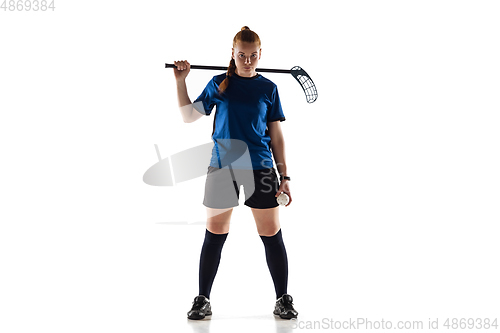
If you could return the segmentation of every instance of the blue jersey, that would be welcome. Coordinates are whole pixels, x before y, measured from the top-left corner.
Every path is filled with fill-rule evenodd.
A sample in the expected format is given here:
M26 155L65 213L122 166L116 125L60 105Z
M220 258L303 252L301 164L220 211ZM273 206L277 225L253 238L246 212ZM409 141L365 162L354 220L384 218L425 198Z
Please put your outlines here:
M224 168L227 164L236 169L251 169L256 170L274 167L270 147L271 139L268 132L267 123L275 121L284 121L285 117L283 113L276 84L259 74L253 77L243 77L233 74L229 79L228 87L221 95L218 91L218 87L226 77L225 73L214 76L197 99L193 103L202 102L204 110L197 111L204 112L207 116L211 114L213 107L217 105L214 121L212 137L214 144L210 163L211 167Z

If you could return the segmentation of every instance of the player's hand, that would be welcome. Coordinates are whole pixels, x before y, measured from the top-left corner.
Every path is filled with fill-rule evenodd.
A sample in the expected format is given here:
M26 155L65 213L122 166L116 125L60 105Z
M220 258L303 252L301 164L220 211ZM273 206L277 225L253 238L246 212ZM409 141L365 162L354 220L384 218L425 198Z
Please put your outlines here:
M183 60L179 61L174 61L174 65L178 67L177 68L173 68L174 73L176 81L177 80L185 80L190 71L190 65L188 61L186 60Z
M287 205L284 206L287 207L291 204L292 200L292 198L290 190L289 182L287 179L283 179L283 181L281 181L279 189L275 196L276 197L277 197L283 192L288 195L289 199L289 201Z

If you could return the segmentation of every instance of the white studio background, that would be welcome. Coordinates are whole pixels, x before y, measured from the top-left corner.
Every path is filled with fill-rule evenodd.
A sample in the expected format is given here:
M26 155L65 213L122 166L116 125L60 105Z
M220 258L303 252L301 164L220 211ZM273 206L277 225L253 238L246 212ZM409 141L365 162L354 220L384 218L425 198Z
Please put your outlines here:
M191 64L228 66L233 36L246 24L262 39L262 56L258 67L288 69L298 64L310 74L318 88L319 100L309 105L300 87L290 74L263 74L278 85L286 121L282 122L293 203L279 212L289 263L288 291L293 297L301 320L368 318L375 320L427 320L431 318L494 318L500 308L497 265L499 208L500 85L499 6L496 1L308 1L302 3L255 1L249 3L229 1L210 2L116 1L55 2L55 11L40 12L0 11L1 167L0 291L1 331L24 332L49 328L53 332L121 331L128 332L196 331L196 327L186 323L186 313L198 291L198 263L204 232L205 211L203 204L204 176L172 187L149 186L142 181L143 173L158 160L154 144L158 145L162 158L211 141L213 114L189 125L181 121L173 74L164 64L187 59ZM232 217L231 229L212 291L212 303L217 312L244 321L248 331L271 329L251 316L271 314L275 293L252 215L242 198ZM194 100L217 71L191 70L187 80L189 95ZM242 315L235 299L249 298L252 306ZM215 321L211 331L222 331L225 326Z

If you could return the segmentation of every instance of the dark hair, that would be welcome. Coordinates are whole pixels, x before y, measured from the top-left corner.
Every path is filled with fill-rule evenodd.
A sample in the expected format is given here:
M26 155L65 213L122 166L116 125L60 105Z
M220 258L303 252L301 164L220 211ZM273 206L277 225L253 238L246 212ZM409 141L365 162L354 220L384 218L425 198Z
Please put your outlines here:
M241 42L256 43L261 47L261 42L259 36L247 26L243 26L233 39L233 48L236 46L237 42ZM235 72L236 68L236 64L234 59L232 58L229 65L227 72L226 77L219 86L219 92L221 93L226 90L229 83L229 79Z

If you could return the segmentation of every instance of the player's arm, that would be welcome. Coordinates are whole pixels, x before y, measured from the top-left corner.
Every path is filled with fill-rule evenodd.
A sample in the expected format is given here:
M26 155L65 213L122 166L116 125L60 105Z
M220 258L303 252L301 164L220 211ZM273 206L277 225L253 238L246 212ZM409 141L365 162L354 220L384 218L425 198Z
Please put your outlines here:
M186 78L190 70L190 65L188 61L174 61L174 64L178 67L173 69L177 85L177 92L179 109L180 109L183 120L186 123L190 123L196 121L204 115L204 110L202 104L200 111L196 110L200 108L197 102L197 109L195 109L190 99L187 91Z
M267 123L269 135L271 139L271 148L278 171L281 176L287 176L287 170L285 154L285 144L283 134L281 129L280 120Z
M185 82L179 82L178 80L177 85L178 98L179 104L179 108L181 112L182 117L185 123L189 123L193 122L204 116L205 114L202 102L195 103L196 105L192 104L190 99L187 93L187 90Z

